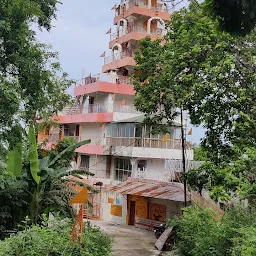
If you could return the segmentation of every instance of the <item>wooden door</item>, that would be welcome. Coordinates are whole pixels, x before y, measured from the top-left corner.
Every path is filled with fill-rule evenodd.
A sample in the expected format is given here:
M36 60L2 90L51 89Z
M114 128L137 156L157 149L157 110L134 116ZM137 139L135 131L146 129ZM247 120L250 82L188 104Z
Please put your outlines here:
M129 225L135 225L135 221L136 209L136 202L134 201L130 201L130 214L129 214L130 216L129 221Z
M76 129L75 136L78 137L80 136L80 125L76 125Z
M94 102L95 98L93 97L89 97L89 113L93 113L94 111L93 112L94 108Z
M151 2L151 6L155 8L157 7L157 0L152 0Z

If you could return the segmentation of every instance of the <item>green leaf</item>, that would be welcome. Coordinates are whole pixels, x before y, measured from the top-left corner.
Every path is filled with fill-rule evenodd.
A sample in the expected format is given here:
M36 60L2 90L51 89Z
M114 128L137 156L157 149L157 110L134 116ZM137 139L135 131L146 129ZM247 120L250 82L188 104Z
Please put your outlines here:
M76 149L84 145L92 143L91 142L91 140L87 140L83 141L76 143L75 144L70 146L63 151L59 154L50 162L49 166L51 166L55 164L65 153L74 151Z
M0 168L2 168L6 169L7 167L6 163L0 161Z
M40 180L40 177L38 176L39 170L39 162L38 158L37 145L35 133L34 127L32 124L29 128L29 138L31 146L30 155L30 168L32 176L36 183L39 184Z
M7 159L7 165L6 163L7 169L7 173L11 174L15 176L19 176L21 174L22 170L22 144L20 141L20 143L16 145L16 147L12 150L8 152Z

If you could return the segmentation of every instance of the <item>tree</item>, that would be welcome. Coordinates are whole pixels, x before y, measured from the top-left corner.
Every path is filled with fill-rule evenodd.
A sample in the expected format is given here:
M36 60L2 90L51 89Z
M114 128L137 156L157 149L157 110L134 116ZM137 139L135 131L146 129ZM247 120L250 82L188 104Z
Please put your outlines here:
M222 29L228 32L240 35L244 35L251 32L254 28L256 24L256 4L254 0L206 0L207 6L207 13L213 15L213 17L217 17L219 21L221 28Z
M199 206L193 206L185 208L184 211L183 218L177 223L177 219L175 222L178 235L176 240L177 252L179 256L203 256L207 255L222 256L228 256L232 255L243 256L251 256L255 255L256 249L256 238L255 234L256 228L256 224L255 219L256 215L255 208L249 208L245 209L244 207L238 206L228 209L222 219L216 217L216 213L211 209L198 207Z
M49 47L38 42L35 36L35 32L32 25L38 25L40 29L51 30L51 20L56 17L56 10L57 0L47 0L43 1L35 0L14 0L12 1L0 0L0 57L0 96L1 100L0 105L0 133L2 142L8 139L9 143L14 144L19 141L22 135L21 122L25 123L29 125L31 121L35 122L37 118L47 118L63 108L70 98L64 91L72 84L67 78L67 74L63 73L57 60L57 54L50 51Z
M0 227L12 229L28 215L34 224L38 223L40 217L43 213L48 214L51 212L59 212L62 216L73 217L73 211L69 203L71 196L75 193L67 187L67 182L71 181L81 186L86 186L91 191L96 192L95 189L86 184L84 184L69 179L69 176L74 176L83 179L79 174L84 174L92 176L95 175L85 170L78 170L63 166L63 157L68 155L80 146L90 143L90 140L72 144L58 154L52 160L49 155L39 160L38 157L36 139L34 127L32 125L29 130L30 151L29 156L29 162L25 160L21 163L22 155L22 151L15 148L7 154L9 160L6 165L2 163L2 173L0 172L0 217L1 215ZM5 177L1 180L1 174Z
M205 16L204 11L205 4L200 4L193 2L188 9L184 9L174 14L168 27L169 31L165 39L165 44L147 38L140 43L140 51L136 55L137 62L135 80L136 97L135 104L138 110L146 113L146 121L154 126L162 122L172 123L174 113L174 107L180 107L184 110L188 110L192 124L197 126L202 124L206 130L206 135L202 143L203 148L208 150L210 158L217 164L227 158L236 158L231 145L248 146L254 146L256 141L255 124L256 115L255 80L255 34L250 34L243 38L234 36L219 30L217 21Z

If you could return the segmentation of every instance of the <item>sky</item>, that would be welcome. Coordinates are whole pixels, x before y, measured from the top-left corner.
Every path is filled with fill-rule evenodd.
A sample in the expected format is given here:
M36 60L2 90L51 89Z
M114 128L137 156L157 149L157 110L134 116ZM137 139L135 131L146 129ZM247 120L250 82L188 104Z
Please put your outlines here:
M99 58L103 52L108 50L108 44L111 38L106 33L111 27L114 32L116 27L113 25L114 11L110 9L116 4L118 0L99 0L95 1L83 0L62 0L62 4L58 5L57 19L53 21L53 26L54 26L50 32L45 31L41 32L37 31L37 36L40 42L52 45L53 50L59 52L59 60L64 71L68 73L71 79L78 80L84 75L101 73L101 69L103 64L103 58ZM202 128L193 128L193 135L187 139L191 140L194 143L199 143L204 133ZM189 124L189 130L191 127Z

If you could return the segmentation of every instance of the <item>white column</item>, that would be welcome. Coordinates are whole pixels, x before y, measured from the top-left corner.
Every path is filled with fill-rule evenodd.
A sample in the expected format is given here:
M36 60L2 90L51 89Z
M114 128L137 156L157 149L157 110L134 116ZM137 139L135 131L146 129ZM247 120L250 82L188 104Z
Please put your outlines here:
M152 0L148 0L148 9L151 9L152 5Z
M139 178L137 177L138 175L137 171L138 173L137 166L137 159L135 158L131 158L130 160L132 167L132 177L135 178Z

